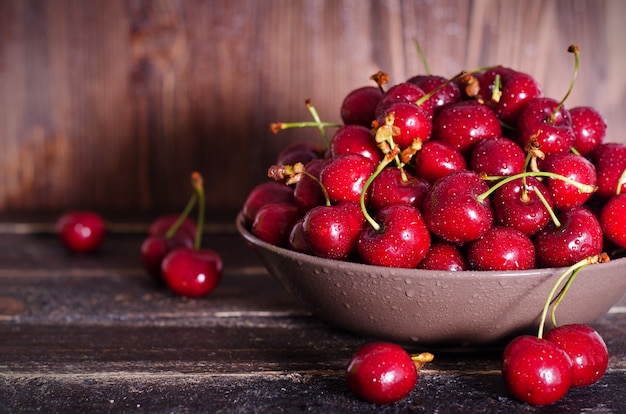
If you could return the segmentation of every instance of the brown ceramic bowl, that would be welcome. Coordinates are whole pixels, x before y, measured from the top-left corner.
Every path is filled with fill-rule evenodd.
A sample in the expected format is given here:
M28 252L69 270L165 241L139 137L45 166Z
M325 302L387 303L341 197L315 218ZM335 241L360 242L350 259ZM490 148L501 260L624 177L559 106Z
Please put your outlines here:
M565 269L552 268L521 271L467 271L459 272L388 268L350 262L325 259L274 246L264 242L252 235L245 226L243 217L240 213L236 223L239 232L260 258L270 273L298 301L320 319L332 325L363 336L410 345L455 350L481 349L501 346L513 336L524 333L536 333L541 312L552 286ZM557 323L590 323L605 313L626 293L626 257L601 264L588 266L581 270L556 312Z

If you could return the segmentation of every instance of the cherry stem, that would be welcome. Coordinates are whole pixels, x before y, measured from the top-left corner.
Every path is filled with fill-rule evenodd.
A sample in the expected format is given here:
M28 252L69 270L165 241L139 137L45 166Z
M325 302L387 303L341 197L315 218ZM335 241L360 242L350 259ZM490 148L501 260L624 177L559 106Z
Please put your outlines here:
M525 172L506 177L492 186L485 192L477 196L478 200L482 202L500 187L507 183L526 176L539 177L546 177L561 180L574 186L582 193L591 193L595 192L597 188L595 186L578 182L562 175L550 172L542 171L528 171ZM484 177L484 179L492 180L496 177Z
M328 138L324 127L317 111L308 98L305 102L307 108L315 121L318 125L318 128L322 136L326 146L326 148L330 148L330 143Z
M191 196L188 202L183 211L179 216L176 221L172 224L164 236L169 239L173 237L188 216L195 205L198 198L198 194L194 191Z
M609 256L605 253L600 253L600 254L583 259L567 268L559 277L552 287L545 303L541 314L537 337L541 339L543 336L544 329L548 311L552 302L552 299L558 288L567 277L571 278L564 286L560 292L557 299L560 302L566 293L579 270L583 267L590 264L605 263L609 261Z
M533 190L548 212L554 224L557 228L561 227L561 223L559 219L557 217L553 209L549 204L547 200L541 192L535 187L533 187Z
M282 130L293 128L316 127L320 128L331 127L341 127L343 124L328 122L303 121L301 122L279 122L270 124L270 131L275 134L276 134Z
M426 75L431 75L431 71L427 60L419 42L417 39L414 39L415 46L418 54L421 60L425 70Z
M620 195L621 193L621 189L624 184L626 184L626 169L624 169L619 178L617 184L617 188L615 193L616 195Z
M420 371L425 364L430 362L434 360L434 355L431 353L427 352L423 352L423 353L416 354L412 354L410 355L411 359L415 365L417 371Z
M572 91L578 74L579 62L579 47L574 44L568 47L568 53L574 53L575 61L574 72L568 89L565 95L555 108L550 117L550 123L553 123L556 115L563 105L566 100L569 96Z
M375 221L371 216L367 210L365 203L365 197L370 186L373 181L383 170L390 162L394 160L395 156L393 151L385 155L383 159L379 164L374 172L368 178L364 185L360 195L360 207L366 219L371 226L378 232L381 228L380 224Z
M323 184L317 177L305 170L303 170L302 173L311 179L319 185L324 196L326 206L331 206L331 203L329 195L326 188Z
M199 172L193 172L191 177L192 185L196 192L198 200L198 209L197 228L196 235L194 243L194 249L201 249L202 236L204 224L205 210L205 197L203 185L203 179Z
M551 320L554 327L557 327L558 325L556 318L556 309L562 300L566 293L569 288L580 271L584 266L581 266L573 271L571 275L567 280L563 288L555 300L551 310Z

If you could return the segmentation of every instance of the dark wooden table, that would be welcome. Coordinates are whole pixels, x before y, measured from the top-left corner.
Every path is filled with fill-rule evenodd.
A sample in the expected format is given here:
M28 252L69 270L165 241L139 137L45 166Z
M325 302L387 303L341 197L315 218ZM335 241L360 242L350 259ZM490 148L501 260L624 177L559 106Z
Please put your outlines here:
M424 368L415 389L405 400L389 406L373 406L350 395L344 380L345 367L354 350L370 340L330 327L314 318L296 302L271 278L228 221L209 225L204 241L223 255L225 266L223 281L216 291L205 299L191 300L177 297L145 275L139 261L139 247L143 238L141 225L124 227L133 231L110 234L99 254L77 257L66 253L45 225L3 223L0 234L0 413L31 412L141 412L158 413L223 412L248 413L311 412L330 413L405 412L472 413L479 412L626 413L626 344L626 297L593 325L605 338L611 355L609 370L596 385L570 391L564 399L547 408L530 407L511 398L503 386L499 369L500 353L435 353L435 360Z

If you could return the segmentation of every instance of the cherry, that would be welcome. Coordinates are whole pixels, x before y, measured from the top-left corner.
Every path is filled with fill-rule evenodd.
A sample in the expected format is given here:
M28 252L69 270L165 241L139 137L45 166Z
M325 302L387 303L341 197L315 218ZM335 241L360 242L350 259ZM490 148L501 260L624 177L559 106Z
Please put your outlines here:
M514 228L530 236L534 235L551 222L551 214L549 208L553 207L552 201L547 189L544 184L534 177L525 177L516 179L504 184L494 192L492 203L497 224ZM547 204L548 208L536 193L539 192Z
M375 170L375 165L370 159L358 154L349 153L338 155L328 160L326 164L320 173L320 180L327 192L331 203L343 201L352 201L359 202L362 191L365 183Z
M472 171L464 170L449 175L440 179L433 184L426 198L423 208L424 219L430 231L440 238L455 243L463 243L477 239L485 233L492 225L494 221L490 200L486 198L478 198L481 194L488 190L488 186L478 174Z
M616 245L622 248L626 248L626 193L615 196L608 200L601 210L600 217L600 222L603 233L607 239Z
M407 82L417 85L421 90L427 94L434 92L428 99L420 105L429 112L434 113L440 108L448 104L460 101L461 99L461 93L458 86L455 82L451 82L443 76L433 75L417 75L407 80Z
M294 202L293 188L276 181L266 181L254 187L249 193L243 205L242 212L244 219L249 225L252 224L259 209L263 206L269 203L285 202L290 203Z
M545 267L561 267L571 265L587 257L600 254L603 246L603 236L601 227L595 215L582 206L563 211L559 216L560 226L550 223L537 234L534 239L538 263Z
M301 216L296 205L292 203L279 202L281 203L269 203L260 208L257 213L251 227L251 231L255 236L264 241L273 245L282 247L287 246L291 229L295 223Z
M445 106L440 109L433 122L433 138L448 144L463 154L469 154L477 143L484 139L496 138L502 136L502 129L499 121L494 112L487 106L474 101L462 101Z
M330 156L333 157L340 154L349 153L354 153L359 154L370 159L377 165L382 159L383 155L381 151L378 147L369 129L361 125L346 125L336 130L330 141Z
M320 257L339 260L343 260L349 257L351 253L355 250L357 233L352 233L351 223L350 219L343 209L337 206L317 206L307 212L303 218L302 227L303 237L308 247L312 253Z
M585 324L569 324L556 327L548 331L544 336L545 339L556 344L558 347L566 352L570 358L572 363L572 374L571 387L577 387L586 386L597 382L604 374L608 366L609 355L607 347L604 341L597 331Z
M621 143L605 143L600 145L589 154L589 158L596 167L597 181L598 190L597 195L604 200L608 199L622 191L626 192L626 180L623 173L626 169L626 145Z
M141 261L144 268L153 278L159 281L163 281L162 266L162 261L168 253L177 248L185 247L189 248L193 247L194 238L176 236L169 238L164 235L156 235L154 236L149 236L143 241L140 249L141 257Z
M373 404L390 404L403 399L414 389L418 379L418 369L433 358L432 354L426 353L411 356L401 346L387 342L373 342L361 346L352 356L346 368L346 380L349 390L358 397Z
M63 244L70 252L77 253L88 253L93 252L100 248L106 235L106 223L100 214L90 211L68 211L60 216L57 220L55 226L55 231Z
M414 104L419 100L425 96L425 92L413 83L404 82L394 85L385 92L375 112L376 117L378 117L387 110L390 105L398 102L402 102ZM427 109L423 108L428 113Z
M167 214L158 217L150 223L148 230L148 236L165 236L175 223L179 220L180 216L179 214ZM180 237L184 239L190 239L193 241L196 235L197 229L197 224L191 217L185 217L179 225L178 229L169 237Z
M554 403L563 397L568 391L572 382L572 363L568 355L554 343L548 340L529 335L524 335L515 338L507 345L503 353L501 370L504 382L514 397L524 402L534 405L546 405Z
M317 145L307 142L296 142L288 145L282 149L277 158L276 163L279 165L292 165L300 162L305 164L312 160L317 159L323 154L323 150Z
M393 125L399 128L399 135L394 136L394 141L402 150L412 145L415 139L423 143L430 139L433 128L433 123L429 114L423 109L414 103L402 102L395 102L387 106L376 118L379 125L384 125L390 115L393 115L394 122Z
M372 122L375 118L375 111L381 99L383 94L380 88L372 86L364 86L351 91L344 99L341 105L340 115L345 125L353 124L360 125L370 128Z
M572 120L572 128L575 136L574 147L580 155L587 155L603 142L606 136L607 125L603 116L594 108L587 106L580 106L569 109Z
M436 239L431 241L430 249L424 258L418 265L418 269L433 270L456 271L463 271L468 269L468 265L465 256L458 246L452 243L442 240Z
M289 233L288 240L288 245L289 249L299 252L312 254L312 253L304 237L303 224L303 218L296 220Z
M525 73L508 68L502 66L486 70L479 78L480 90L480 94L485 103L494 111L499 119L504 123L510 126L517 125L519 116L529 102L534 99L542 96L541 88L533 77ZM500 79L499 88L496 84L496 76Z
M371 184L369 192L369 206L373 212L377 212L388 205L398 203L404 203L420 209L423 203L430 186L426 180L416 177L405 171L404 172L397 168L386 168L377 175Z
M477 172L485 174L489 176L508 176L518 174L524 172L526 156L524 152L517 143L507 138L497 137L496 138L483 140L476 144L470 155L469 168Z
M178 295L193 298L203 297L214 290L220 283L223 266L221 258L215 251L207 248L202 249L194 248L177 248L166 255L162 263L162 269L163 277L169 289Z
M545 159L539 162L539 168L543 171L551 172L570 179L578 183L584 184L595 188L597 180L595 167L590 161L583 157L570 152L545 155ZM577 187L568 182L558 178L548 177L546 183L548 189L555 208L558 209L567 209L583 205L591 196L593 192L583 192Z
M424 179L431 184L440 178L448 175L453 172L467 169L467 164L463 155L458 151L446 143L434 140L430 140L422 144L422 148L417 153L414 157L415 176Z
M519 117L517 125L521 147L527 147L533 139L538 143L542 152L546 154L562 152L567 152L574 145L575 139L570 112L557 101L551 98L542 97L544 98L537 98L528 103L526 107Z
M326 164L326 160L322 159L316 159L307 163L304 167L304 169L308 174L302 174L300 178L296 183L293 190L293 199L301 215L304 215L307 211L316 206L325 204L326 198L322 187L319 178L321 171Z
M365 227L358 239L357 246L358 254L365 263L375 265L402 268L415 268L428 252L430 245L430 234L423 220L421 213L417 208L404 204L391 204L376 214L374 218L379 227L369 226Z
M495 226L490 229L480 238L469 243L467 247L467 258L470 268L476 270L524 270L534 268L535 262L535 249L533 243L529 237L520 231L513 228L500 226Z

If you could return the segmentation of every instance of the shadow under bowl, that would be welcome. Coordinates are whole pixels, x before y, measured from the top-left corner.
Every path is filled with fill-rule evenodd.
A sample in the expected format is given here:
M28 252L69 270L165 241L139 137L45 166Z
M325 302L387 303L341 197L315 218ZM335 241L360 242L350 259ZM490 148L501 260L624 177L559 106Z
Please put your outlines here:
M536 335L541 313L550 291L565 268L547 268L518 271L464 271L460 272L389 268L345 261L331 260L300 253L269 244L255 237L247 228L241 212L236 223L239 232L265 265L268 271L291 295L320 320L358 335L413 346L455 350L476 350L501 347L514 336L528 333ZM601 264L587 266L581 270L555 312L558 324L589 323L606 313L626 293L626 257ZM547 318L546 329L552 326Z

